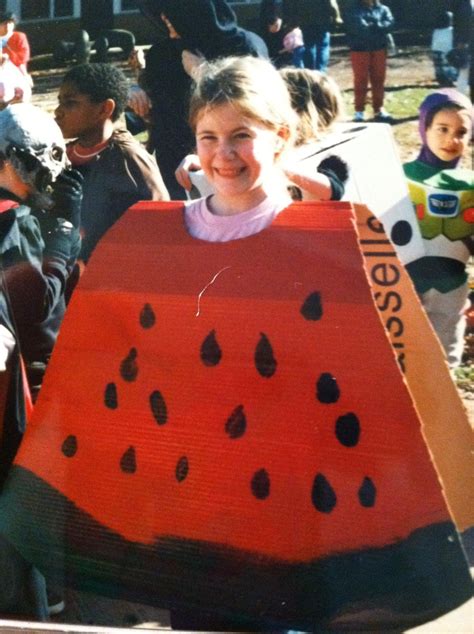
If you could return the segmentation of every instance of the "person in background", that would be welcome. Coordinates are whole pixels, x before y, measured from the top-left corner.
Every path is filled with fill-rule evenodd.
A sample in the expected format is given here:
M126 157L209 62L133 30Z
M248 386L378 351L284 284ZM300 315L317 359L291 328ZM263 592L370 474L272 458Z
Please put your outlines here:
M61 132L50 116L31 104L13 104L0 111L0 324L3 361L0 370L0 384L4 389L0 427L0 490L2 488L25 432L28 410L31 406L29 392L35 398L39 391L45 371L57 337L65 310L65 289L80 247L79 233L82 180L80 174L68 168L64 143ZM0 537L0 568L2 576L0 587L0 613L43 620L65 605L47 595L44 577L7 542Z
M272 62L278 69L291 63L291 55L284 50L283 45L283 40L285 33L283 27L283 10L281 0L262 0L260 4L259 26L259 33L266 44L268 48L269 55Z
M384 87L386 75L387 55L387 34L393 29L394 19L389 8L376 0L354 0L347 13L345 19L354 83L354 102L355 112L353 120L357 122L363 121L369 82L371 86L372 102L374 120L380 122L391 122L391 117L384 108Z
M446 11L442 11L436 21L435 28L432 34L431 47L431 51L434 67L436 80L440 85L445 87L454 86L458 73L456 69L448 63L447 55L453 50L453 17L452 12Z
M474 102L474 6L472 0L448 0L448 7L453 14L454 44L453 54L456 53L456 65L459 70L458 80L456 86L459 91L466 94L470 94L470 100Z
M121 118L128 96L128 82L122 71L110 64L104 63L76 65L67 72L60 87L55 117L66 139L75 139L67 145L67 153L72 165L84 175L81 228L83 236L80 258L86 263L102 235L112 226L131 205L140 200L170 200L154 158L146 150L122 125Z
M343 23L338 5L336 0L284 0L283 9L284 21L298 25L302 28L305 47L304 67L325 72L327 71L330 57L330 32L336 26Z
M153 45L146 55L146 66L141 79L142 89L135 88L129 95L129 104L138 115L143 117L150 116L149 150L154 152L166 186L172 199L182 199L186 194L175 180L174 172L181 159L193 149L194 138L187 122L187 108L194 70L204 59L211 60L230 55L251 55L268 59L268 49L261 37L238 26L235 12L225 0L139 0L137 4L143 13L161 30L166 29L168 37Z
M27 64L30 58L30 49L27 37L23 32L15 31L16 19L12 12L2 12L0 16L0 104L16 103L30 100L33 82L31 77L28 73Z
M422 148L416 160L404 164L404 169L408 182L410 194L419 223L425 246L425 256L408 264L407 268L427 314L445 350L450 367L455 368L460 365L463 353L468 287L466 265L470 256L474 253L474 171L458 165L471 140L473 113L472 105L467 96L452 88L444 88L427 96L419 108L419 129L422 142Z
M304 68L304 59L305 49L302 30L298 25L289 25L283 38L283 45L282 54L286 53L291 56L291 61L290 65L299 68Z
M30 48L26 34L15 30L16 18L13 12L8 11L6 12L0 12L0 39L1 61L9 60L20 69L23 74L28 77L27 65L30 59Z

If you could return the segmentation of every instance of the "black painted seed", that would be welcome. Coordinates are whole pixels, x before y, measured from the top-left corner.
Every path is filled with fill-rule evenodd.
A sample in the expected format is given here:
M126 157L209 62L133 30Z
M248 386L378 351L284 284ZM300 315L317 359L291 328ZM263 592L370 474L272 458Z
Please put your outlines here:
M335 429L336 436L341 444L347 447L353 447L357 445L360 437L360 424L358 418L354 413L351 412L339 417L336 422Z
M335 492L326 477L322 474L317 474L315 477L311 495L313 504L318 511L328 514L333 510L337 502L337 498Z
M111 409L116 409L118 406L118 398L116 384L112 382L107 384L104 395L104 402L105 406Z
M258 499L265 499L269 496L270 492L270 479L268 474L265 469L261 469L253 475L251 482L251 489L254 496Z
M264 333L260 333L260 339L256 347L254 358L257 370L262 377L267 378L272 377L276 370L277 362L273 354L273 350L270 342L268 338Z
M141 326L145 329L151 328L155 325L156 319L153 309L149 303L146 303L142 309L140 313L139 320Z
M323 314L323 310L320 292L316 291L308 296L304 302L300 310L301 313L305 319L315 321L321 319Z
M322 373L319 378L316 385L316 395L318 400L322 403L328 404L337 402L340 396L340 391L336 380L334 376L329 373Z
M413 234L413 230L411 225L408 221L404 220L399 220L393 225L390 236L393 243L398 246L404 246L410 242L412 238Z
M137 352L136 348L131 348L129 353L125 359L121 362L120 367L120 374L122 378L126 381L131 382L135 381L138 373L138 367L136 361L137 356Z
M360 488L358 492L359 501L362 506L367 508L375 506L376 497L377 493L376 488L373 482L370 477L365 477Z
M120 462L120 466L121 470L125 473L135 473L137 467L136 460L136 454L134 446L130 446L124 453L121 458Z
M178 461L176 466L175 475L178 482L182 482L187 476L189 471L189 462L187 456L182 456Z
M151 393L149 398L150 406L153 415L156 421L160 426L166 423L168 419L168 415L166 403L161 393L157 389Z
M76 453L78 448L77 437L74 435L69 435L64 441L62 445L61 450L64 455L69 458L73 457Z
M212 330L206 337L201 345L200 354L202 362L207 366L213 366L217 365L220 361L222 356L222 352L216 338L215 330Z
M247 424L246 417L244 411L243 405L238 405L233 411L227 420L225 426L225 431L231 439L236 439L241 437L245 433Z

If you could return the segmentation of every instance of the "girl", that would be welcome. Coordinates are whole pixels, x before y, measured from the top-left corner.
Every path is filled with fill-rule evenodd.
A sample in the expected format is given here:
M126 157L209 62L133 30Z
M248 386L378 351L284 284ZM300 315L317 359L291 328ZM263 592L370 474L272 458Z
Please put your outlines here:
M457 166L471 139L472 119L472 105L468 98L454 89L446 88L431 94L420 105L419 129L423 145L417 159L404 165L410 192L424 240L426 256L411 263L407 267L427 313L447 354L450 367L454 368L460 364L463 350L465 323L465 310L468 290L466 265L474 245L474 171Z
M226 58L206 67L198 81L190 103L190 124L195 133L198 157L205 175L215 193L208 198L202 198L188 205L185 214L187 227L192 236L211 241L225 241L250 235L264 229L290 201L277 164L293 137L296 119L285 83L277 71L266 61L248 58Z
M290 94L291 105L297 116L296 131L294 139L294 147L285 156L285 161L281 165L286 176L291 182L289 186L292 197L300 200L302 196L297 187L302 187L311 199L328 200L340 200L344 193L344 183L347 178L347 170L344 163L333 156L320 163L315 172L313 163L310 174L305 168L304 173L300 173L299 165L306 157L314 155L317 150L316 144L336 120L343 115L343 102L338 86L333 80L323 73L306 69L285 68L280 70ZM190 191L193 185L204 195L213 191L202 175L199 157L195 155L188 155L181 163L176 171L176 178L183 188Z

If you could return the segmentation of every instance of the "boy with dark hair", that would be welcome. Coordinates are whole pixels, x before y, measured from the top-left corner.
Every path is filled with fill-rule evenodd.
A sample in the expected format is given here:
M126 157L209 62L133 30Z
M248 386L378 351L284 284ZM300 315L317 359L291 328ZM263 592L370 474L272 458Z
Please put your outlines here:
M130 134L120 120L126 104L128 91L128 81L122 71L110 64L97 63L79 65L71 68L66 74L61 85L58 98L59 104L55 112L56 120L66 139L76 139L67 145L67 153L72 165L83 174L82 230L83 236L81 258L86 262L103 234L110 228L131 205L140 200L169 200L169 196L154 158Z

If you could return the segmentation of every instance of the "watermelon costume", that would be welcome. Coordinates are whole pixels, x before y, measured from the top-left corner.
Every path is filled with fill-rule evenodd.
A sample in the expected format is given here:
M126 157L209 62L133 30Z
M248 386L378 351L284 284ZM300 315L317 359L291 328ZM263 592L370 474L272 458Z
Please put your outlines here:
M0 504L0 532L47 575L84 589L167 607L198 607L261 629L330 627L352 629L410 625L435 617L470 598L470 575L420 428L420 421L373 300L357 238L351 207L347 204L296 203L281 213L270 228L246 239L214 244L191 238L185 231L180 203L142 203L123 215L95 252L73 298L33 418Z

